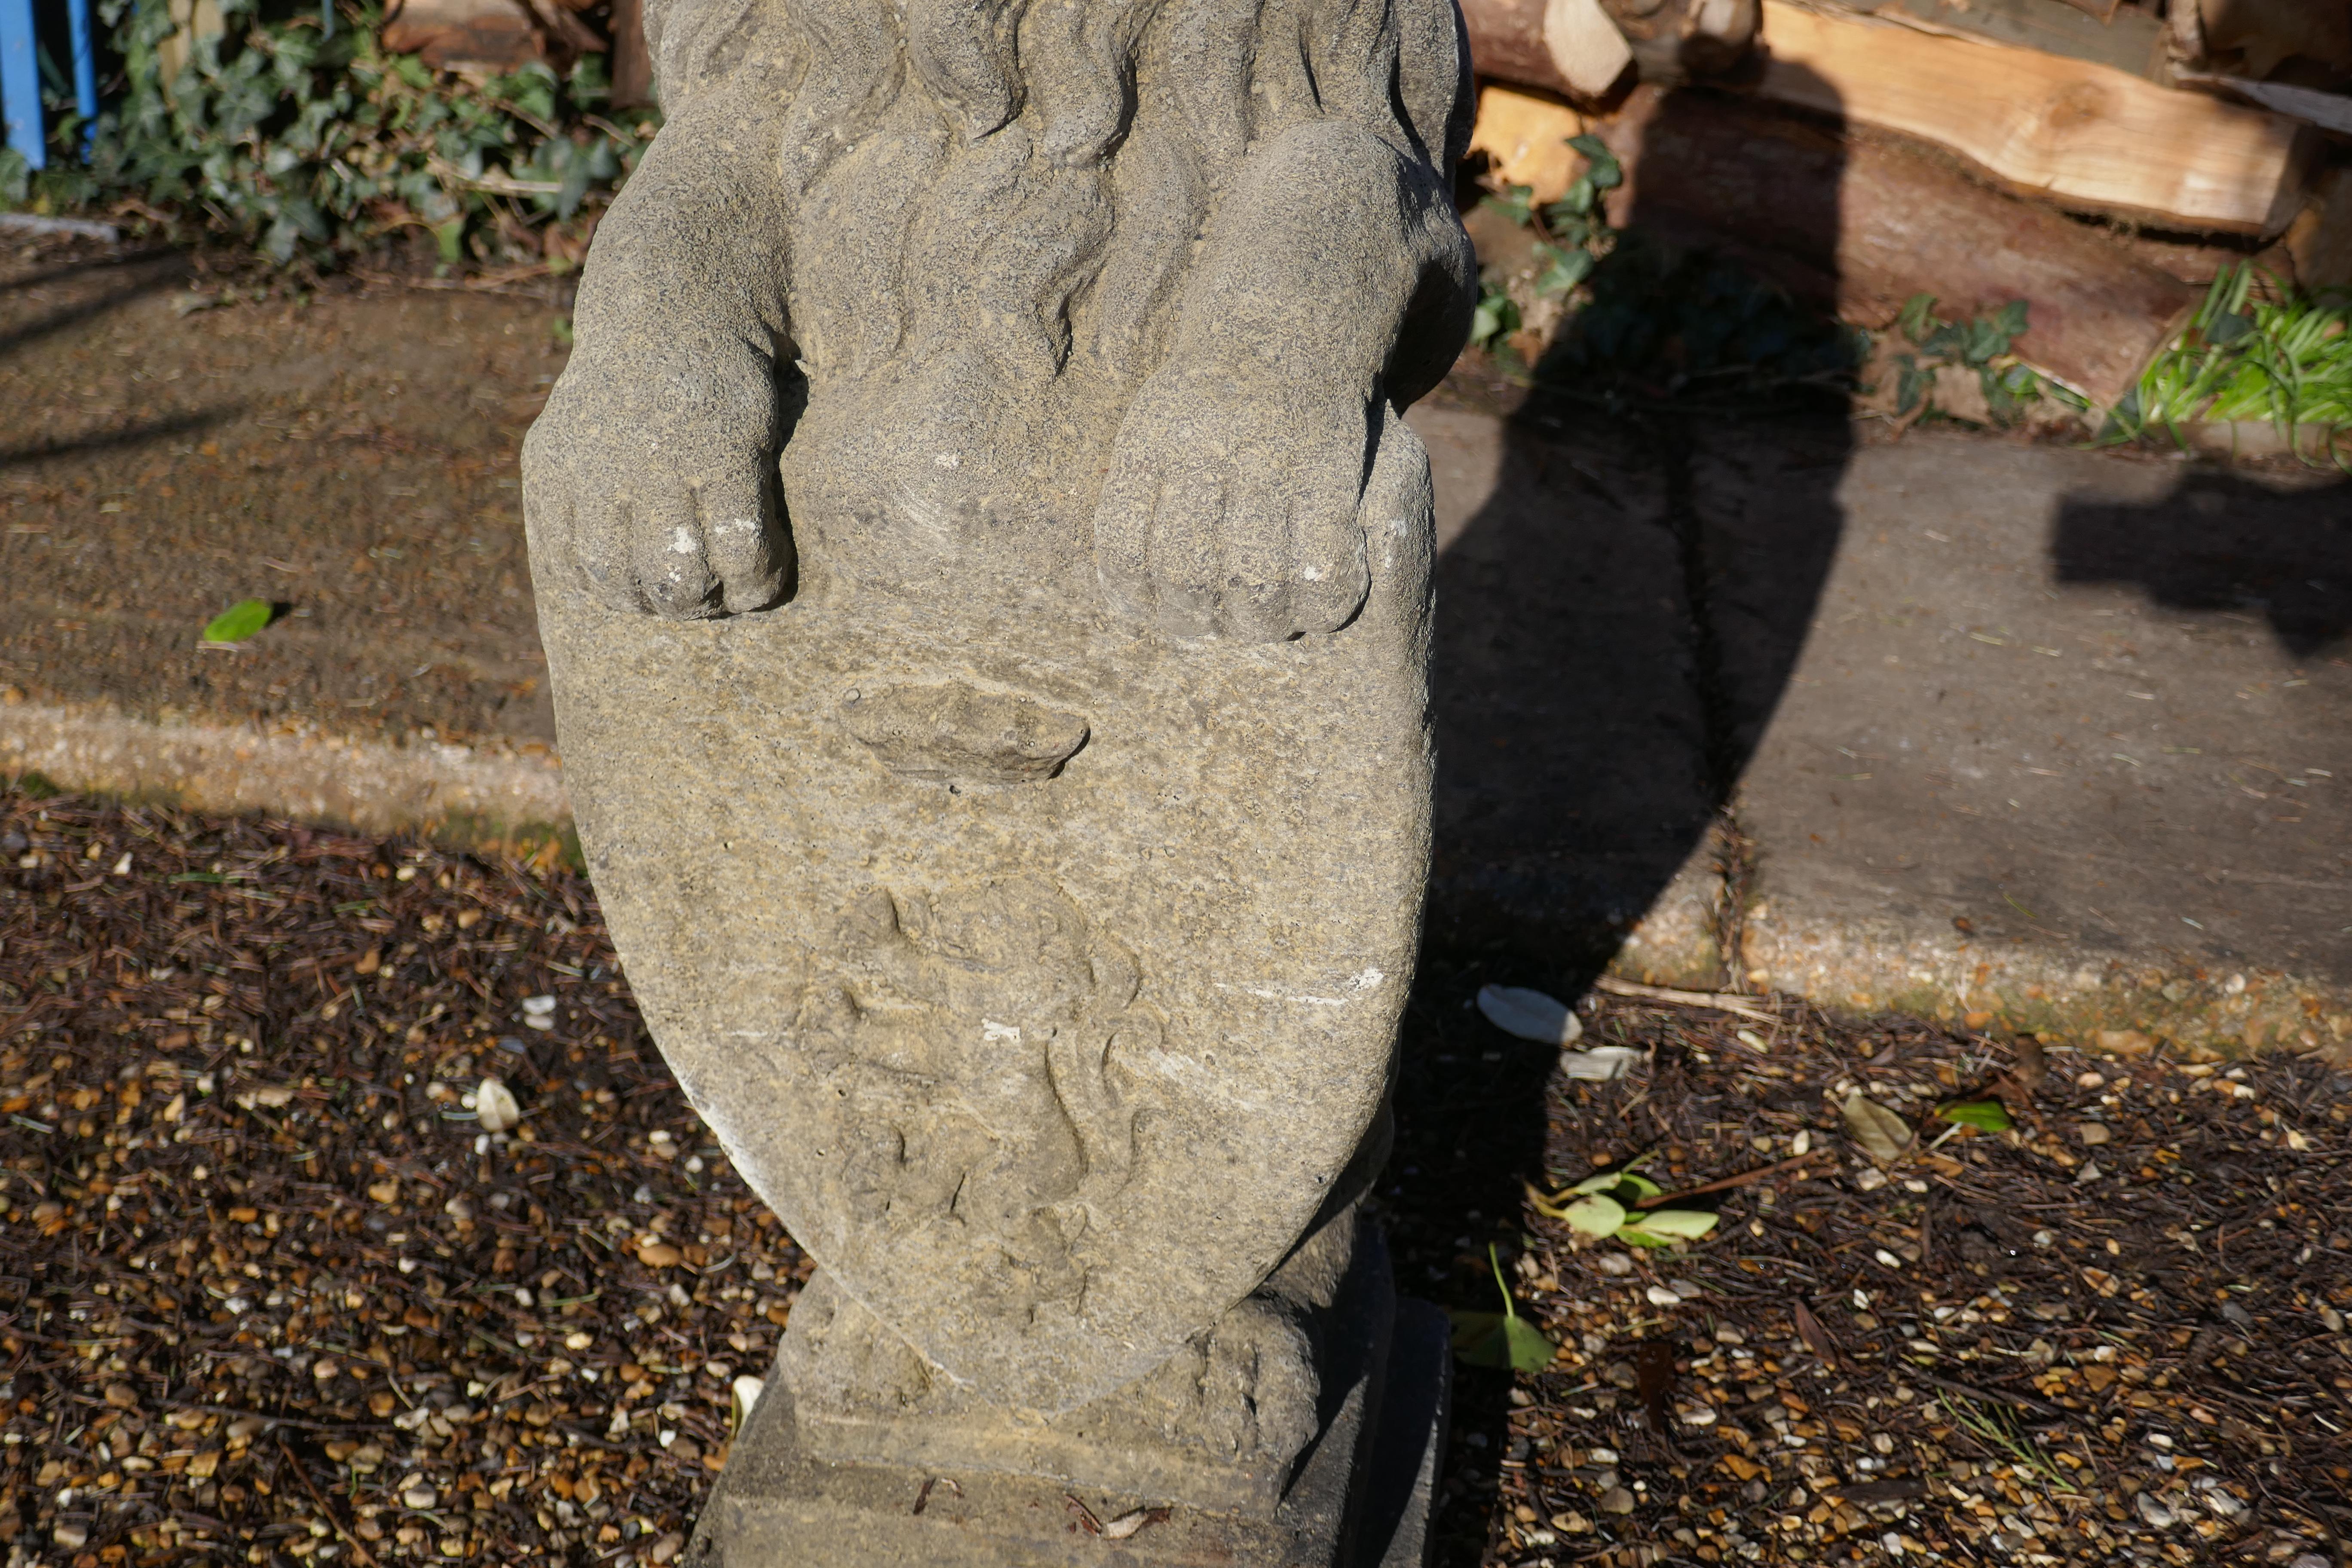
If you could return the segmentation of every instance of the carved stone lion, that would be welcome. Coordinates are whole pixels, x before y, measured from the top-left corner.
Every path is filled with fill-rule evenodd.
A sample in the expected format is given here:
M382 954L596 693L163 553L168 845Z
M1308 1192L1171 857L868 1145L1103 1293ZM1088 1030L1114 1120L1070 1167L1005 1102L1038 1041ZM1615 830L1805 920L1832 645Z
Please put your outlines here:
M614 607L695 618L763 608L793 593L796 556L870 584L997 578L1020 542L1091 526L1092 573L1112 605L1179 636L1272 641L1344 626L1361 605L1369 577L1359 511L1378 404L1402 409L1437 383L1467 330L1475 268L1446 179L1466 137L1466 51L1449 0L654 0L646 18L667 124L600 226L576 304L577 347L524 451L532 531Z
M1431 495L1426 458L1398 415L1441 377L1467 329L1475 274L1445 176L1463 142L1466 58L1452 0L652 0L647 13L667 123L598 230L576 309L577 350L525 447L526 515L565 765L583 847L646 1023L733 1163L822 1265L771 1390L704 1535L750 1563L949 1561L941 1520L866 1508L863 1466L969 1466L955 1520L1020 1542L1065 1520L1042 1475L1236 1510L1228 1522L1154 1530L1168 1561L1340 1562L1383 1422L1429 1451L1437 1400L1383 1399L1394 1300L1383 1250L1355 1208L1376 1164L1428 866ZM1443 1385L1443 1322L1422 1366L1423 1394Z

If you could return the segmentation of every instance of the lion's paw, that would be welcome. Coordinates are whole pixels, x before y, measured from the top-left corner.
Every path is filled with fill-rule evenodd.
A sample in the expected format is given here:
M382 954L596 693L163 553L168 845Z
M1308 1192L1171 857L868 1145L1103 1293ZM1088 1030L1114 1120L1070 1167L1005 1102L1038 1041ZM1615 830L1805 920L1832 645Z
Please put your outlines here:
M747 348L699 353L667 344L646 363L582 353L562 377L523 445L524 500L534 556L576 579L609 608L689 619L760 609L774 604L786 590L791 557L773 473L781 418L773 367Z
M1339 630L1363 606L1370 582L1364 531L1359 517L1370 443L1367 401L1339 390L1256 386L1230 377L1187 375L1171 369L1154 377L1131 406L1120 433L1093 526L1097 567L1104 591L1116 608L1176 637L1270 642Z

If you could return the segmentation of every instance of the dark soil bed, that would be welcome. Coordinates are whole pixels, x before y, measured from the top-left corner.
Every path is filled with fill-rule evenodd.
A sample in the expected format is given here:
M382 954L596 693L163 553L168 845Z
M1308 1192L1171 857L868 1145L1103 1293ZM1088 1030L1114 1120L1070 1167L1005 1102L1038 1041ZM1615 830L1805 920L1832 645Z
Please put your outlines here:
M807 1263L709 1142L641 1027L584 881L559 869L456 857L425 844L0 795L0 1535L16 1559L72 1564L442 1560L658 1563L674 1558L726 1450L739 1377L763 1373ZM1553 1053L1504 1037L1467 1007L1491 966L1442 952L1431 959L1409 1030L1397 1154L1380 1194L1405 1288L1459 1309L1495 1310L1490 1242L1520 1308L1561 1344L1546 1372L1461 1371L1439 1533L1445 1565L1840 1561L2277 1563L2341 1568L2333 1531L2351 1482L2352 1189L2344 1077L2284 1057L2242 1067L2047 1052L2038 1093L2002 1083L2018 1131L1964 1134L1883 1173L1850 1147L1832 1099L1854 1089L1914 1120L2015 1069L2013 1047L1908 1020L1835 1021L1783 998L1752 1004L1775 1020L1602 995L1587 1002L1587 1037L1653 1053L1617 1083L1556 1081ZM1528 1208L1525 1181L1559 1185L1634 1161L1672 1191L1789 1161L1801 1135L1813 1157L1706 1197L1723 1216L1708 1241L1661 1254L1585 1241ZM523 1120L494 1135L476 1118L486 1076L510 1087Z

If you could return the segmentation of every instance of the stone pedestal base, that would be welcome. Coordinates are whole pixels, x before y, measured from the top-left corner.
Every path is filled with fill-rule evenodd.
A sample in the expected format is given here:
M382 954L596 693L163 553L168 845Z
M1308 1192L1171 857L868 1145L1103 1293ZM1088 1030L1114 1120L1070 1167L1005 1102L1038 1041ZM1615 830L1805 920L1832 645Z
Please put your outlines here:
M828 1462L812 1456L802 1440L793 1392L782 1375L774 1376L740 1437L685 1558L686 1568L1038 1568L1077 1563L1175 1568L1421 1568L1447 1418L1451 1356L1447 1320L1428 1303L1392 1300L1392 1310L1352 1315L1373 1342L1362 1344L1354 1363L1369 1370L1345 1393L1272 1510L1214 1510L1150 1497L1108 1493L1066 1480L971 1469L954 1473L884 1464ZM1114 1542L1084 1531L1073 1498L1106 1524L1126 1523L1137 1510L1167 1510Z

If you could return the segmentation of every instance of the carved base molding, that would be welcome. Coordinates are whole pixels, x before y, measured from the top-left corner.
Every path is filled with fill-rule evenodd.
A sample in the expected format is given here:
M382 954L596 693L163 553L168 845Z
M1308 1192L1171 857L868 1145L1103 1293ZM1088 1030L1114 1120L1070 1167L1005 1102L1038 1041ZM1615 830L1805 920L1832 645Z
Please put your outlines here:
M1421 1568L1446 1421L1450 1375L1449 1324L1434 1307L1394 1296L1383 1246L1369 1233L1359 1242L1348 1281L1314 1338L1325 1385L1315 1433L1281 1484L1256 1499L1234 1468L1168 1431L1166 1393L1150 1378L1136 1387L1136 1410L1120 1408L1129 1391L1043 1426L1006 1421L993 1436L969 1406L934 1426L917 1418L887 1429L890 1443L909 1461L929 1446L954 1464L823 1458L856 1444L835 1413L835 1394L812 1390L811 1419L803 1419L788 1350L740 1436L684 1560L687 1568L1028 1568L1115 1560L1132 1568ZM1161 1442L1063 1442L1055 1430L1065 1423L1141 1431L1149 1411ZM1082 1529L1074 1497L1101 1523L1132 1530L1114 1544ZM1223 1495L1230 1507L1180 1500ZM1136 1526L1136 1510L1160 1515Z

